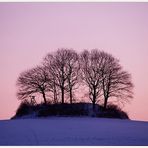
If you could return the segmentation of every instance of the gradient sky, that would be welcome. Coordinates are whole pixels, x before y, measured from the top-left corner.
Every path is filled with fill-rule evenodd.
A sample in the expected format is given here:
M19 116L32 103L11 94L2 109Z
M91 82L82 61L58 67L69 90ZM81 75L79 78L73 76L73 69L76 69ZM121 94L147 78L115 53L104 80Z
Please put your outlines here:
M133 82L135 86L134 89L134 98L130 104L125 106L124 110L128 112L131 119L138 120L144 120L148 121L148 46L148 3L131 3L126 3L0 3L0 119L8 119L14 114L20 102L16 99L16 80L21 72L38 64L41 62L46 53L50 52L62 47L73 48L78 51L85 49L97 48L103 50L112 54L120 60L120 62L124 69L131 73Z

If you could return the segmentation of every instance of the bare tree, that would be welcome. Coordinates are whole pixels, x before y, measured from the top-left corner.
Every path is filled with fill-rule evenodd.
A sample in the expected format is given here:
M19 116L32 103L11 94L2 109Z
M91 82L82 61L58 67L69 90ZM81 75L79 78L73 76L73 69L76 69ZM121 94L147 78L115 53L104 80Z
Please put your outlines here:
M57 74L57 70L55 66L55 59L54 55L49 53L50 54L47 54L43 61L43 64L44 68L47 73L49 78L50 78L48 82L47 83L48 87L50 88L50 92L52 93L53 101L54 103L58 103L59 87L58 79Z
M92 101L93 107L93 111L95 111L95 105L99 100L99 98L103 96L104 100L104 110L106 108L109 98L115 98L121 102L130 101L128 100L134 96L132 91L133 85L131 81L131 77L129 73L123 70L118 60L111 55L102 51L98 51L97 49L91 50L90 52L86 50L81 53L80 57L74 50L70 49L63 48L58 50L52 54L47 54L43 61L43 66L38 66L34 68L21 73L17 81L18 90L17 95L19 99L24 99L29 97L36 93L41 93L46 105L47 101L46 97L48 94L52 94L54 104L58 102L60 96L62 104L65 102L65 97L67 94L69 95L70 103L73 103L74 97L74 92L78 87L81 81L87 86L90 100Z
M102 88L104 99L104 109L106 109L107 105L108 99L112 97L115 98L120 99L120 103L121 102L129 101L129 97L130 98L134 97L132 96L133 92L132 93L133 85L131 81L131 76L127 71L123 71L121 66L119 63L119 61L110 54L106 53L102 51L101 53L100 51L100 58L102 58L101 70L102 79L101 84L102 82Z
M77 53L73 50L71 49L67 49L67 53L66 64L67 74L66 72L67 78L67 89L66 89L69 94L70 102L72 105L74 97L73 94L74 90L78 88L77 83L78 85L79 79L79 71L80 67L79 62L79 57Z
M123 71L121 66L119 63L119 61L110 54L103 52L104 51L93 50L90 52L86 50L82 52L81 57L81 64L82 78L86 85L88 86L89 90L89 96L93 104L93 109L95 109L95 104L99 97L103 96L104 98L104 109L106 109L107 103L109 98L115 98L119 100L121 102L130 101L128 100L134 96L132 96L133 92L132 91L133 85L131 81L131 77L129 73L127 71Z
M55 95L54 99L57 96L57 90L59 90L60 88L61 94L61 99L63 104L64 102L64 97L67 92L69 93L70 103L74 102L73 101L73 92L76 88L76 86L78 82L79 63L78 59L79 57L77 53L73 50L71 49L67 49L61 48L63 49L58 49L55 53L51 54L49 54L44 58L44 62L43 63L50 76L52 83L50 83L53 87L54 97Z
M46 72L43 67L39 66L35 67L37 68L33 68L24 72L22 72L17 80L17 85L19 89L18 90L17 95L18 99L22 99L21 100L29 97L33 94L38 93L42 94L45 104L47 103L46 95L46 91L48 91L47 83L48 79L48 76Z
M44 66L45 64L50 74L52 75L55 82L55 86L60 88L61 94L62 105L64 102L64 98L66 91L67 93L68 87L68 78L69 76L69 80L73 72L73 69L69 68L74 64L72 64L72 60L70 54L70 50L62 48L63 49L58 49L53 55L49 54L44 58ZM72 83L73 82L69 81L71 86L71 88L72 86L73 88ZM71 92L72 94L72 91Z
M99 98L101 95L101 83L100 83L102 79L100 71L101 63L102 62L100 58L100 54L99 51L98 51L94 49L90 52L86 50L81 53L81 57L80 61L81 65L82 78L84 82L87 86L89 90L89 97L93 104L93 111L95 111L95 106L96 102Z

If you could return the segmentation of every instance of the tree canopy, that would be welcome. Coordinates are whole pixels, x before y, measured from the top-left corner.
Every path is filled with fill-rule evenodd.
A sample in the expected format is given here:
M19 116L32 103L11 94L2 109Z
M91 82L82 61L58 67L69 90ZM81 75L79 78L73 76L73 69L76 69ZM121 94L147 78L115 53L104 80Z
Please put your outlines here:
M66 100L67 101L72 104L75 100L75 94L78 94L77 90L83 85L83 87L87 88L88 99L89 98L93 105L93 109L95 112L95 104L99 102L100 98L103 98L104 102L104 109L106 109L108 101L114 98L121 102L128 102L133 96L133 84L131 80L131 76L128 72L124 70L120 64L118 59L117 59L112 55L108 53L96 49L90 50L84 50L80 53L78 53L72 49L62 48L52 53L48 53L43 59L42 63L38 66L34 68L25 71L20 74L17 80L17 85L18 89L17 94L18 99L25 100L23 99L29 98L30 95L34 95L41 94L43 98L45 105L49 101L53 103L60 103L64 104ZM81 101L81 98L77 98L77 100ZM84 91L80 93L85 93Z

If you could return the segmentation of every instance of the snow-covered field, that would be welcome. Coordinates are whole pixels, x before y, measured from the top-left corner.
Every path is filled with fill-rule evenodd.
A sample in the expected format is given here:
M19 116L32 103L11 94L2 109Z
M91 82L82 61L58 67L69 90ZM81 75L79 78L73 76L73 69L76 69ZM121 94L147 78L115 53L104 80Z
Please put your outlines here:
M148 122L132 121L128 120L112 119L95 118L83 117L49 117L51 118L39 119L22 119L10 120L0 121L0 145L54 145L58 145L67 146L65 145L74 146L78 146L85 145L83 146L98 145L119 145L117 146L124 145L148 145Z

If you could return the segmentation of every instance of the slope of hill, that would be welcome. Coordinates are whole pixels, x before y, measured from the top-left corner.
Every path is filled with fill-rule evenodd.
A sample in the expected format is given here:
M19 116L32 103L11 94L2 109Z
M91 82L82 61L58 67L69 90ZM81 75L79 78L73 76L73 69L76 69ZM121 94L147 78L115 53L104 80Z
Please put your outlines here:
M24 119L8 120L0 121L0 145L57 145L64 145L62 146L70 145L74 146L74 145L78 146L85 145L83 146L98 145L148 145L148 122L134 121L127 120L99 118L81 117L49 117L51 118L29 119Z

